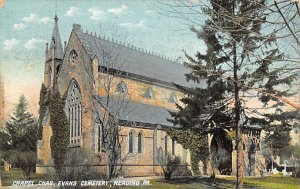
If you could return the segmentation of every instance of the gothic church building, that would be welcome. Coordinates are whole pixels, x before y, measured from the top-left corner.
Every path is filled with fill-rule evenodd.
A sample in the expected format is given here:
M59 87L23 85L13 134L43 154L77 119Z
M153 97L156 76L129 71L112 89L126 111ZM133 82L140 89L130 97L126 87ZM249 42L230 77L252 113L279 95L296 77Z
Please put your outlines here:
M68 42L62 45L58 25L58 19L55 15L55 19L51 42L46 45L44 75L44 84L48 90L58 90L62 96L66 96L65 111L69 121L69 147L70 151L79 152L76 156L86 155L79 164L86 164L99 173L107 175L109 170L108 165L110 160L108 149L110 145L106 132L111 124L118 123L118 145L113 147L120 148L120 155L117 166L122 166L121 175L126 176L162 175L161 162L161 157L168 155L172 157L179 156L183 166L190 164L189 151L170 138L162 128L174 126L166 120L170 117L169 110L176 110L175 104L184 95L174 87L174 83L189 87L184 75L189 72L184 66L157 55L124 43L84 32L80 25L74 24ZM43 119L43 139L38 141L38 151L37 172L53 171L53 161L51 157L50 141L52 132L48 110ZM188 168L181 166L179 173L188 173Z

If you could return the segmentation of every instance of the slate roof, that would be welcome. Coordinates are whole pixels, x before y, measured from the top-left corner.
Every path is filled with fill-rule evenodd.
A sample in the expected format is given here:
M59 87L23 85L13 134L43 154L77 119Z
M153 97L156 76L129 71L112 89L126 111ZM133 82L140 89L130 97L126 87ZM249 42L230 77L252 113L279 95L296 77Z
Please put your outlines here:
M183 65L149 53L141 49L137 49L134 47L123 44L119 42L112 42L108 40L95 36L83 32L80 25L74 23L73 28L81 43L88 54L91 60L96 56L99 60L101 65L134 74L147 77L156 79L165 82L171 83L175 83L183 86L190 87L195 86L195 83L189 83L186 81L185 74L191 72ZM108 60L107 56L111 56L112 57Z
M174 125L166 120L171 118L170 114L167 109L160 107L147 104L140 103L126 100L114 98L111 97L108 104L108 108L106 108L107 101L107 98L102 96L95 96L95 99L101 104L108 110L111 116L113 116L118 119L124 121L136 122L156 125L167 126L172 126Z

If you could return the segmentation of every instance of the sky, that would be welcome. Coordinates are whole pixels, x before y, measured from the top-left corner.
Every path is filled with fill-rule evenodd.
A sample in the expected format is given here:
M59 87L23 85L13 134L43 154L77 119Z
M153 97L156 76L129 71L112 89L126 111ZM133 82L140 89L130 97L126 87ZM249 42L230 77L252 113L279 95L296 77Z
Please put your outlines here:
M4 5L0 10L0 61L2 73L5 83L5 91L6 111L7 115L11 113L21 94L25 95L29 102L29 107L30 111L37 115L38 109L38 96L43 77L45 43L50 41L51 37L54 20L54 15L57 14L59 21L59 28L62 41L68 41L73 23L80 24L84 30L113 38L166 56L175 60L184 56L183 49L191 54L195 54L198 50L203 51L203 43L197 39L195 35L184 24L182 20L162 15L160 9L160 5L156 1L138 0L128 0L124 1L116 0L91 1L81 0L59 0L56 5L54 0L33 0L29 1L19 0L4 1Z
M183 50L192 55L198 51L205 52L205 46L203 42L197 38L195 34L190 31L188 21L175 17L161 10L165 8L158 1L140 0L57 0L57 4L52 0L6 0L2 8L0 8L0 65L5 84L6 115L11 114L20 95L24 94L29 102L29 110L37 116L38 108L39 90L43 81L45 44L50 41L52 32L55 14L57 14L60 33L62 41L68 41L73 23L80 24L84 31L100 34L121 41L161 54L175 60L180 59L181 61L184 56ZM204 19L201 15L190 19L197 21L200 25L204 23ZM280 46L285 50L290 43L285 40ZM198 0L190 0L190 3L197 3ZM169 0L163 0L164 4Z

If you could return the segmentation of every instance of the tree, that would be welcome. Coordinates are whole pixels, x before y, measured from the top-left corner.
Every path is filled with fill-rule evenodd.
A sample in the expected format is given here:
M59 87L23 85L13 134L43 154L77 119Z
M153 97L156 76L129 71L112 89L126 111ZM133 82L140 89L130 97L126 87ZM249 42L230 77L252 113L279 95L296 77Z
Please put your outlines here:
M173 157L169 154L161 160L161 166L164 173L164 177L166 180L170 180L173 173L177 168L180 164L181 161L179 157L177 156L174 157L176 158L171 158Z
M47 104L48 102L46 100L47 94L47 90L44 84L42 84L40 91L39 108L39 116L38 125L39 123L38 128L38 133L37 131L38 135L37 136L38 140L42 140L43 129L43 125L42 124L47 108Z
M18 103L13 114L10 119L6 124L7 132L9 136L9 142L10 146L6 146L6 149L9 149L5 155L5 159L9 161L10 163L15 165L19 167L23 170L23 175L27 180L30 176L30 172L35 168L36 154L36 146L37 136L36 138L37 121L32 115L32 114L28 112L28 106L26 98L22 95L19 99Z
M96 47L100 50L105 52L104 59L104 64L107 67L101 67L101 70L99 76L95 82L99 83L99 89L102 89L102 93L101 100L99 98L99 94L92 94L96 103L94 104L93 109L96 118L95 120L99 125L98 129L98 133L102 133L98 138L99 142L98 146L102 146L101 147L100 151L106 152L108 161L108 178L111 179L117 177L121 172L122 168L122 164L126 159L128 157L128 153L122 154L121 151L121 146L123 142L123 137L120 137L120 131L122 126L128 125L128 122L122 120L126 111L128 102L129 100L128 91L126 83L120 82L118 81L119 71L122 66L126 65L126 59L124 59L124 65L120 65L119 62L118 57L121 52L123 47L119 48L117 44L111 43L107 43L106 45Z
M187 79L199 83L205 79L207 83L205 90L198 87L190 89L179 87L187 96L181 100L185 106L178 106L180 111L173 115L176 123L178 123L184 127L191 127L197 130L212 132L211 126L213 125L217 128L221 128L225 126L232 126L236 131L237 167L237 188L243 188L243 147L241 136L245 124L249 123L267 126L274 124L286 113L282 110L284 105L281 100L269 94L273 94L277 96L283 97L292 95L289 89L296 77L294 73L291 74L284 72L284 68L288 67L288 64L283 65L284 55L280 51L276 42L276 31L270 31L262 28L268 27L270 13L267 8L265 1L250 1L232 0L228 1L210 0L207 5L204 2L200 13L206 20L201 29L197 25L190 29L197 34L197 37L205 42L207 48L206 53L197 52L195 59L187 54L187 59L186 66L191 69L191 73L186 75ZM249 102L256 103L261 102L263 106L253 108L249 107ZM268 114L263 110L268 110L273 112ZM186 5L186 8L192 9L194 7ZM255 109L260 108L260 113ZM245 115L245 120L240 118Z
M69 141L69 123L66 115L64 110L65 106L65 100L64 98L60 96L59 92L55 91L54 90L50 96L49 108L50 118L50 125L52 128L53 133L50 140L51 152L52 157L54 162L54 167L58 176L62 176L62 172L65 165L66 158Z
M11 146L10 135L6 132L2 130L0 132L0 159L3 159L4 158L6 153L11 149Z

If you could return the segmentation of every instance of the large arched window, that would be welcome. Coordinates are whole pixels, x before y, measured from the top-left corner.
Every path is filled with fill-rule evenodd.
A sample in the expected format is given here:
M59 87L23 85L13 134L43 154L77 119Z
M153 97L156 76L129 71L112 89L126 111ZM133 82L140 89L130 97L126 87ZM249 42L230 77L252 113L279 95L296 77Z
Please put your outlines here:
M138 153L142 153L142 144L143 146L142 141L143 143L142 138L142 133L139 133L137 137L138 143Z
M74 144L79 143L80 143L81 134L82 116L81 96L79 87L76 81L74 80L72 80L69 87L67 96L66 100L66 108L68 111L67 116L68 114L70 126L70 143Z

